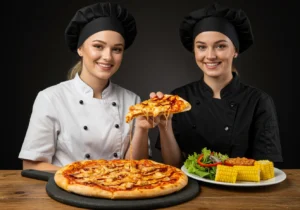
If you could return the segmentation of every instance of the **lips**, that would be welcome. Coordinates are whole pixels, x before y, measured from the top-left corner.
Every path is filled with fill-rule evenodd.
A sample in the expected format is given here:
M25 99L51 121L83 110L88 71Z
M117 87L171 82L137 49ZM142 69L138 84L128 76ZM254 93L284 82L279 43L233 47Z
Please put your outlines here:
M104 63L97 63L97 64L101 69L105 70L109 70L114 66L112 64Z
M208 62L210 63L206 62L208 63L204 63L207 68L210 69L214 69L218 67L221 63L222 62Z
M98 63L97 64L99 65L106 68L112 67L114 65L110 64Z

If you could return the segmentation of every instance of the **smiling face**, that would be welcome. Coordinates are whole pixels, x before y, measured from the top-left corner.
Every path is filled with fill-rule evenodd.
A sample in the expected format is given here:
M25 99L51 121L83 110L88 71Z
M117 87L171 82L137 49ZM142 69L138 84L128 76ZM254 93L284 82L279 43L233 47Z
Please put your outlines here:
M196 63L203 72L205 77L227 77L232 74L232 65L233 59L236 55L236 51L234 46L231 40L225 35L219 32L210 31L206 31L201 33L197 35L194 41L194 51Z
M114 31L101 31L92 35L78 48L77 52L82 58L82 67L81 78L88 82L89 81L100 80L107 81L119 68L121 64L123 56L125 42L122 36L118 33Z

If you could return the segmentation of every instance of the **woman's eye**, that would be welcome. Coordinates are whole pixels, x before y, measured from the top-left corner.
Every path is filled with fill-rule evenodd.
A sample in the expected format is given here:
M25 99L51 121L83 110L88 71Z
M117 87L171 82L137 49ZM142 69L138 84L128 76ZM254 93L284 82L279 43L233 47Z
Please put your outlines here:
M99 49L103 49L103 46L101 45L94 45L95 48Z
M199 45L199 46L196 47L200 50L202 50L206 49L206 46Z
M217 44L217 48L222 49L226 48L226 45L222 44L218 45Z
M122 52L122 48L114 48L113 51L117 53L121 53Z

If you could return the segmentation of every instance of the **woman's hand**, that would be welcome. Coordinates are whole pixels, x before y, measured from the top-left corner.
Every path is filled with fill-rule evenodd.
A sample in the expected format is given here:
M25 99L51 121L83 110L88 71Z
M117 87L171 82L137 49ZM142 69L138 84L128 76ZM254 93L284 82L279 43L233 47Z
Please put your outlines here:
M171 121L173 114L169 114L169 116L167 116L168 118L166 119L166 115L164 114L162 114L156 117L160 119L156 119L157 125L160 127L164 126L163 127L165 128L168 123L171 122ZM163 93L159 91L158 92L154 93L156 92L151 92L150 94L150 98L159 97L157 98L162 98L164 97L164 93Z
M144 129L150 129L156 127L160 122L160 116L155 117L149 116L147 120L147 117L143 116L140 116L136 118L136 122L135 127L138 127Z
M165 114L161 114L155 117L149 116L148 118L145 116L141 116L136 118L136 127L138 127L144 129L149 129L153 128L157 126L162 127L163 125L164 129L168 122L166 121L171 121L172 117L172 114L169 115L167 120ZM150 98L158 97L159 98L163 98L164 94L161 92L156 92L158 93L151 92L150 94Z
M161 115L159 115L155 117L151 116L148 116L148 118L145 116L141 116L136 118L136 127L139 127L145 129L150 129L156 127L159 123L160 125L161 119ZM150 98L153 98L157 96L160 98L164 97L163 96L163 93L159 92L158 91L158 95L157 95L153 92L151 93L150 94Z
M163 98L164 97L164 93L163 93L159 91L160 92L154 93L156 92L151 92L150 94L150 98L153 98L157 96L159 98Z

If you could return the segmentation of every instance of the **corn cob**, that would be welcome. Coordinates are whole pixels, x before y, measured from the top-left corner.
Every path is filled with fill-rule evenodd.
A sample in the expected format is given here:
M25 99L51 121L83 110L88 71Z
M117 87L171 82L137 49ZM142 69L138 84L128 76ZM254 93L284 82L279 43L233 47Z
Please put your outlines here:
M274 166L273 162L272 162L268 160L258 160L260 161L255 161L255 165L259 166L260 168L260 170L261 180L265 180L270 179L274 177Z
M237 175L237 171L234 167L222 165L217 165L215 180L216 181L224 182L235 183L236 181Z
M233 166L237 171L237 181L248 181L259 182L260 180L260 167L258 166Z

